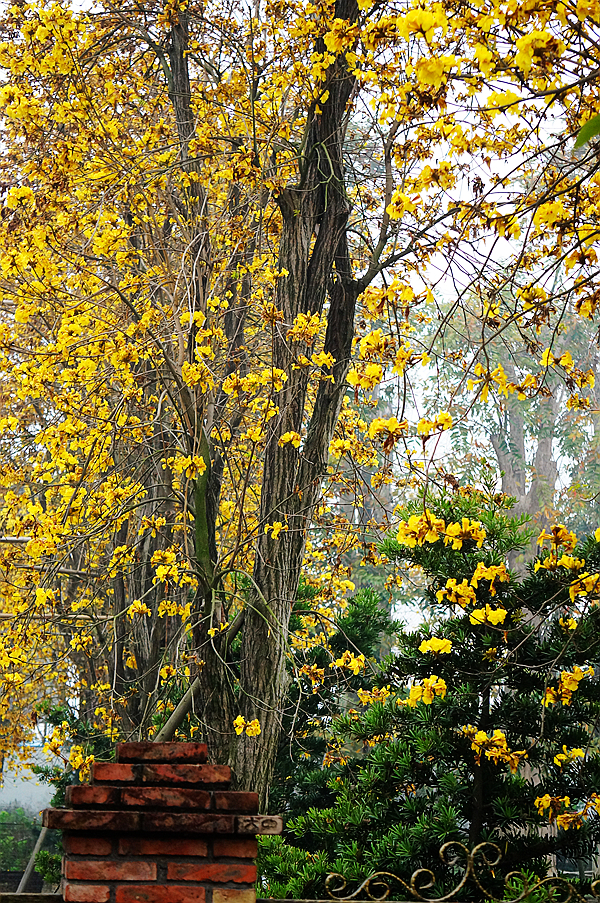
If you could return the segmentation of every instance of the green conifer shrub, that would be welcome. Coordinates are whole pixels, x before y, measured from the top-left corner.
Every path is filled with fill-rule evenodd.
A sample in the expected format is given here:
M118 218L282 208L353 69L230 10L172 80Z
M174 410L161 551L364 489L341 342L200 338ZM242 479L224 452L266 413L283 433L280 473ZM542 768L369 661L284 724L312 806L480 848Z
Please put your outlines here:
M428 896L439 896L459 881L462 865L439 861L440 845L453 840L471 849L487 840L500 846L502 862L492 869L478 859L488 888L502 895L504 875L518 868L540 877L547 874L553 852L575 859L592 854L600 839L600 803L593 794L600 791L599 725L600 721L600 544L594 536L579 540L561 524L541 533L539 554L522 576L508 570L510 553L525 548L531 538L522 519L510 517L511 500L501 495L464 490L415 504L405 512L396 538L387 538L381 550L399 569L421 569L431 618L416 631L398 633L393 652L372 682L364 672L352 704L330 724L327 752L301 783L290 777L288 799L295 798L284 837L265 839L260 850L261 896L326 897L325 875L336 871L355 883L382 869L408 882L416 868L432 869L438 880ZM400 884L392 890L396 900L409 897Z

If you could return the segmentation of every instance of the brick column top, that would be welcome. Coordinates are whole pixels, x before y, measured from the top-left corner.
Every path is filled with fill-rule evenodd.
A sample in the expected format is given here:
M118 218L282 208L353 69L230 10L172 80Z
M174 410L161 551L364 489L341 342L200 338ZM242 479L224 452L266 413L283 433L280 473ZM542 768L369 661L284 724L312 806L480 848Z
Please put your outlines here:
M74 785L67 788L66 807L44 810L43 825L63 830L64 847L62 892L65 903L254 903L255 897L257 834L279 834L283 828L281 817L259 815L257 793L230 790L231 768L207 763L207 748L203 743L124 743L117 745L115 762L94 762L90 785Z
M67 808L46 809L43 814L43 824L50 828L81 832L103 831L257 835L282 833L281 817L258 815L258 795L251 792L229 790L232 770L227 766L206 764L207 746L199 743L140 743L119 743L116 752L116 762L93 762L91 784L69 786L66 797Z

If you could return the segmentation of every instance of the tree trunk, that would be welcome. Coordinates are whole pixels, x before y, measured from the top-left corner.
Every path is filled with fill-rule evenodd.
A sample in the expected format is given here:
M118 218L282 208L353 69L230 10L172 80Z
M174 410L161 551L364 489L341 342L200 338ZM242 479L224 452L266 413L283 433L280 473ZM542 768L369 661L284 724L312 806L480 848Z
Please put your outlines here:
M205 663L200 674L202 716L212 757L233 765L237 786L255 789L266 807L270 778L280 732L280 714L287 684L286 663L289 618L296 597L308 528L319 496L329 448L345 391L345 378L349 367L358 287L353 280L345 230L350 209L346 195L342 155L343 129L347 107L355 82L342 55L328 71L327 86L330 95L319 114L312 112L299 185L285 190L279 199L283 222L278 267L290 274L279 280L275 307L283 313L283 321L275 325L273 341L273 367L283 370L289 378L274 398L280 413L269 421L261 493L260 530L256 541L253 583L244 616L238 688L234 694L234 673L224 654L226 639L208 641L197 631ZM332 354L335 362L331 371L325 367L303 448L297 449L290 443L279 446L281 434L292 430L302 433L306 412L308 380L305 370L291 368L297 351L285 335L299 313L323 313L326 297L330 297L324 351ZM239 713L248 721L257 718L262 728L259 738L232 734L232 721ZM359 12L355 0L338 0L334 16L355 21ZM285 527L275 540L264 528L278 521Z

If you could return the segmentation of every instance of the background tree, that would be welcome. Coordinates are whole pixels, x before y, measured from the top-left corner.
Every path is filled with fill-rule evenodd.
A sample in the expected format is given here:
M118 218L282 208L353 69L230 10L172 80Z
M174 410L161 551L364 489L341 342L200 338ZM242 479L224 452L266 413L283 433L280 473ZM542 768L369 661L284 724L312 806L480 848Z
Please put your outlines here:
M597 391L594 386L597 363L596 331L592 322L567 310L557 331L541 322L537 328L541 359L545 357L546 371L533 378L531 372L531 352L523 346L518 324L502 327L503 302L499 301L495 313L486 317L485 306L474 296L469 312L465 307L462 318L449 324L445 335L445 358L438 357L438 370L424 381L423 390L430 410L438 406L440 393L446 396L457 421L449 452L444 461L445 468L467 482L479 481L487 465L495 461L501 476L501 491L516 499L515 513L526 513L540 526L546 526L555 519L566 520L574 527L588 532L594 525L594 502L598 489L596 458L598 415ZM482 385L474 371L486 354L498 363L494 384L497 390L475 398L473 394ZM582 377L573 364L573 356L586 369L586 404L574 403L572 395ZM464 369L470 354L472 391L463 392ZM485 352L470 338L479 331L483 337Z

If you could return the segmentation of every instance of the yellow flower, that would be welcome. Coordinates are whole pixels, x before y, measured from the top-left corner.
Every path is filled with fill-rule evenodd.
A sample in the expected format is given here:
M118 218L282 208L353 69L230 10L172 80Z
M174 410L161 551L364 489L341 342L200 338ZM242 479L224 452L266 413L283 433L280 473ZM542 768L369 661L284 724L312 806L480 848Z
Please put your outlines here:
M371 691L360 689L357 692L358 697L363 705L372 704L376 702L384 702L390 697L391 693L389 686L380 689L374 686Z
M272 539L277 540L281 532L284 531L284 532L288 530L288 524L284 525L281 521L276 521L273 525L268 524L265 528L265 534L269 534L270 531Z
M378 329L368 334L361 339L359 345L359 357L362 359L373 357L381 358L381 356L385 351L389 340L384 337L381 329Z
M551 531L548 535L544 529L536 541L538 545L543 546L546 540L550 540L551 545L557 547L562 544L567 552L572 552L577 542L577 538L574 532L568 531L564 525L560 524L555 524L551 527Z
M430 420L426 418L421 418L417 425L417 432L425 438L429 436L432 432L434 428L434 423Z
M575 619L571 617L565 618L561 617L559 620L559 625L565 630L575 630L577 627L577 623Z
M562 768L564 764L569 764L577 758L585 758L585 754L582 748L574 748L569 751L566 745L563 745L562 752L557 754L554 758L554 763Z
M259 723L257 719L254 719L246 725L246 732L247 736L253 737L258 736L261 732L261 728Z
M83 747L75 745L71 749L69 755L69 763L73 769L79 772L79 778L81 782L85 782L89 780L91 764L96 760L93 755L85 756Z
M238 715L234 721L233 725L236 733L239 737L245 730L247 736L253 737L258 736L261 732L261 728L257 719L247 722L242 715Z
M476 609L471 613L470 618L471 624L478 624L489 623L493 625L496 625L504 622L507 612L505 608L492 609L488 603L485 607L486 608Z
M246 722L243 716L238 715L233 723L234 728L237 735L241 735L246 727Z
M436 415L434 424L435 428L441 431L447 430L451 428L453 423L453 419L451 415L447 412L443 412Z
M525 750L511 751L508 747L506 737L503 731L496 728L490 736L483 730L479 730L471 725L461 727L462 732L471 740L471 747L475 754L475 762L480 765L482 754L495 763L503 762L509 765L511 773L516 773L520 762L528 756Z
M535 572L542 569L553 571L560 567L575 571L580 570L585 566L585 559L579 559L570 555L564 554L558 559L555 552L551 552L547 557L542 560L537 560L534 567Z
M434 543L445 530L445 523L442 518L437 518L431 511L427 510L421 515L412 515L407 522L403 521L399 524L397 537L397 541L401 544L413 548L417 545L423 545L424 542Z
M151 615L151 611L146 604L138 600L133 601L128 609L128 615L132 620L135 615L142 614Z
M592 666L588 666L584 669L576 665L572 671L562 671L557 688L548 687L542 700L542 704L547 707L559 701L564 705L570 705L573 692L577 691L580 681L588 677L593 677L595 672Z
M563 807L568 807L570 804L570 799L568 796L560 797L552 797L547 793L542 796L535 799L535 804L540 815L543 815L547 808L549 811L548 816L551 823L555 821L558 814Z
M445 697L447 690L447 686L445 681L434 674L419 684L415 683L410 689L407 703L409 707L414 708L418 702L422 702L426 705L432 704L433 700L436 695L441 698Z
M449 524L446 528L446 535L443 542L447 545L451 543L454 550L458 550L462 548L463 542L470 539L476 542L478 548L482 547L484 540L486 536L486 532L480 522L474 521L469 521L468 517L463 517L461 524L457 523Z
M374 419L369 426L368 435L371 439L378 439L383 438L383 449L386 453L390 452L396 443L408 429L408 423L406 420L398 421L396 417L392 417L387 419L381 418Z
M314 693L316 693L319 685L324 681L324 669L320 668L315 664L311 665L305 665L300 668L299 673L304 675L310 679Z
M600 591L600 573L596 573L590 574L586 572L581 575L570 585L569 592L571 600L574 601L577 596L584 596L592 594L597 595Z
M358 368L352 368L347 375L347 381L351 386L358 387L368 390L373 388L380 383L383 376L383 368L380 364L374 363L369 363Z
M547 60L561 55L565 46L563 42L554 38L550 32L535 30L529 34L525 34L516 41L517 53L515 57L515 63L523 72L527 76L535 60Z
M446 74L456 63L456 58L452 55L446 55L435 58L424 58L419 60L416 65L415 70L419 83L423 85L431 86L437 91L440 87L442 82L446 80Z
M291 443L295 448L299 447L301 442L301 438L299 433L295 431L288 431L283 434L278 441L278 445L281 447L287 443Z
M350 670L356 675L366 667L365 657L362 653L357 656L352 652L345 650L342 656L329 665L332 668L336 667L347 668Z
M171 665L167 665L160 669L160 675L163 680L166 680L170 677L176 675L177 671L175 667Z
M212 638L218 633L223 631L229 627L229 621L220 624L219 627L215 627L208 629L207 634Z
M495 566L486 566L483 562L479 562L471 580L472 587L478 588L479 581L483 579L490 582L489 592L492 596L496 594L495 581L496 579L502 582L508 582L510 578L508 573L504 564Z
M446 595L450 604L457 604L464 608L469 604L476 602L475 591L465 578L460 585L454 578L449 578L446 583L446 587L437 591L436 596L441 603Z
M448 639L442 639L434 637L428 640L423 640L419 647L419 651L423 653L430 652L436 655L441 654L447 654L451 652L452 646L452 642Z

